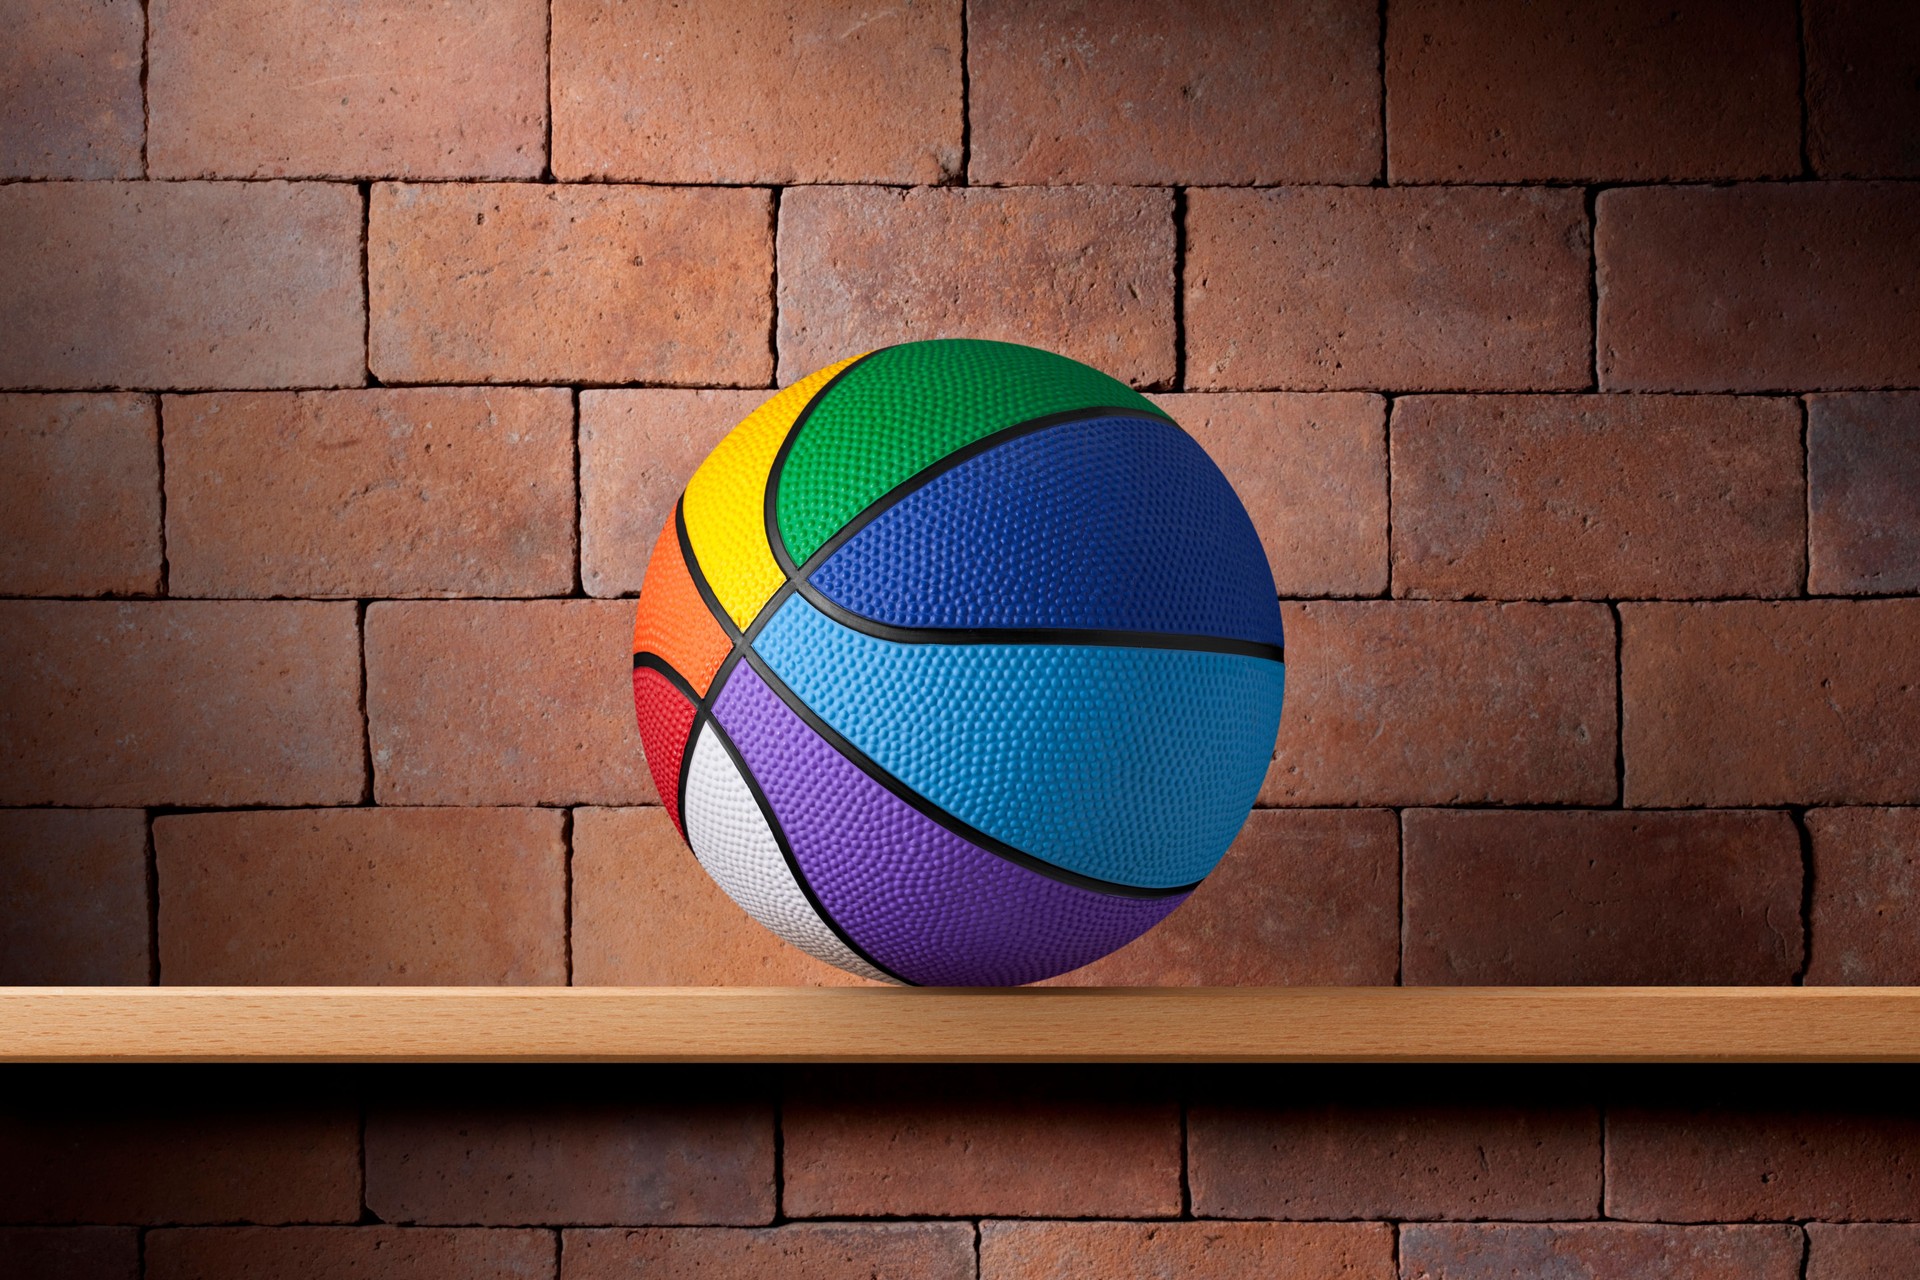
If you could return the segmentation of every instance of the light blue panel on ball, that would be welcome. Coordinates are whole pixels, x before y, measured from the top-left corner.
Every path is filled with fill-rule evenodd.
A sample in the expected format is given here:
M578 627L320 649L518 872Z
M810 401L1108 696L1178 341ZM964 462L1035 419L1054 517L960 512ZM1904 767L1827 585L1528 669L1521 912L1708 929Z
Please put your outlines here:
M1281 711L1285 668L1266 658L1199 650L1069 645L899 643L854 632L795 595L782 606L753 643L776 674L813 712L882 768L955 817L1028 854L1083 875L1130 886L1163 888L1192 884L1211 871L1243 823L1268 767Z

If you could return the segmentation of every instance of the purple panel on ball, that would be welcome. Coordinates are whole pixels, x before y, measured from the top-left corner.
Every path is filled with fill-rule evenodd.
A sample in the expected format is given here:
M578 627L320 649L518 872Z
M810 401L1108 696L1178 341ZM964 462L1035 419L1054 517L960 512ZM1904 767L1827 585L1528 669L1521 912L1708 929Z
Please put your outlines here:
M839 753L781 700L748 664L737 664L714 705L714 715L736 745L776 816L803 874L833 921L878 963L909 982L939 986L1014 985L1036 981L1090 963L1139 936L1178 906L1185 894L1146 899L1111 895L1054 880L993 854L947 830L900 799Z

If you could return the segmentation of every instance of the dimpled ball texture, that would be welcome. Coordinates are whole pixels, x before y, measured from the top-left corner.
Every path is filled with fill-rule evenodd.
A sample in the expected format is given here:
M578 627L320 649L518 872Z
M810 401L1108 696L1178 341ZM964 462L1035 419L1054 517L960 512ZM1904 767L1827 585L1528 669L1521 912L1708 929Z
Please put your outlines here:
M1083 966L1136 938L1171 913L1223 856L1254 802L1278 732L1284 680L1281 621L1268 561L1245 509L1205 451L1145 397L1097 370L1046 351L993 341L937 340L887 347L823 368L777 393L726 436L695 472L650 555L635 625L633 688L643 747L663 805L704 869L755 920L813 956L873 980L938 986L1019 985Z

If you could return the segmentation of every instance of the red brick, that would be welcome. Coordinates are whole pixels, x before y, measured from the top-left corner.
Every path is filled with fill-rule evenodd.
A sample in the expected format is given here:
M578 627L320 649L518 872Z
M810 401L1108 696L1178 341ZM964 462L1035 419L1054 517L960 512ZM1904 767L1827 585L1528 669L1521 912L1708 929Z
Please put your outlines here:
M1386 408L1381 396L1347 394L1227 393L1158 395L1153 398L1210 452L1246 505L1265 546L1280 596L1365 596L1384 592L1388 584Z
M372 191L368 248L371 368L384 381L624 381L764 385L769 375L770 196L765 190L521 184L380 184Z
M580 399L581 571L586 592L596 597L638 593L654 543L696 467L728 432L770 396L766 391L642 389L582 392Z
M1261 794L1262 803L1289 805L1424 805L1470 803L1605 804L1615 799L1614 628L1607 608L1601 604L1507 604L1358 601L1284 605L1289 663L1287 698L1275 759Z
M361 1215L358 1108L307 1087L290 1106L246 1100L207 1101L190 1082L177 1081L167 1089L76 1088L70 1096L14 1096L0 1115L0 1201L9 1220L21 1223L353 1222Z
M349 6L292 4L271 0L151 0L149 57L150 167L155 177L537 177L545 162L547 17L541 0L482 0L457 6L416 4L406 0L363 0Z
M204 1280L244 1276L248 1280L548 1280L557 1275L553 1234L543 1230L478 1230L410 1229L385 1226L300 1227L266 1229L229 1227L155 1231L148 1236L145 1280Z
M5 1261L13 1275L34 1280L136 1280L140 1275L140 1244L137 1231L130 1228L94 1227L52 1228L0 1228L0 1259Z
M1346 0L1301 0L1272 6L1225 0L1183 5L1175 22L1162 7L1137 0L990 0L969 9L971 180L986 183L1265 184L1288 182L1366 182L1379 176L1381 150L1377 11Z
M1920 809L1822 809L1808 813L1805 820L1812 842L1811 960L1806 977L1808 984L1920 984L1920 934L1912 927L1916 900L1920 900Z
M806 955L754 921L705 873L661 808L579 809L574 814L572 874L573 900L571 939L574 984L628 986L730 986L863 985L863 980Z
M687 1096L685 1084L670 1091L655 1084L650 1103L575 1097L555 1101L487 1098L468 1103L375 1104L369 1107L366 1132L367 1204L383 1220L435 1224L761 1224L774 1217L774 1123L771 1103L764 1098Z
M982 1222L980 1280L1066 1280L1071 1277L1136 1275L1209 1277L1258 1276L1278 1280L1394 1280L1394 1230L1389 1223L1320 1223L1076 1222L1046 1223Z
M883 345L936 337L997 339L1043 346L1092 365L1131 385L1168 385L1175 373L1173 204L1170 191L1120 188L1049 189L802 187L786 192L779 211L779 376L783 383L853 354Z
M309 985L565 983L565 855L561 812L535 809L337 809L261 811L159 817L154 830L160 898L161 975L167 983Z
M1623 604L1621 661L1626 803L1637 806L1905 803L1920 800L1920 757L1910 749L1920 732L1920 601L1808 601L1785 603L1741 602L1693 605Z
M1410 985L1747 985L1788 983L1797 975L1804 949L1800 917L1802 870L1798 831L1783 812L1515 811L1408 810L1404 821L1405 953L1403 981Z
M445 593L495 596L565 594L572 586L575 530L572 405L564 389L433 389L234 394L170 398L164 406L167 447L169 588L171 595L372 597Z
M1054 981L1056 985L1175 986L1395 984L1399 957L1399 835L1393 813L1383 810L1255 810L1219 867L1171 917L1119 952Z
M1808 1223L1805 1228L1809 1243L1805 1280L1884 1280L1888 1277L1920 1274L1920 1227L1880 1224L1846 1225Z
M677 183L937 182L958 173L962 150L962 32L959 0L944 0L866 12L784 1L737 9L676 5L665 0L558 0L553 7L554 170L562 179L611 178Z
M699 1228L622 1230L610 1229L568 1230L563 1239L566 1280L706 1280L713 1276L778 1276L785 1280L975 1280L973 1227L964 1223L795 1223L778 1227L754 1229Z
M1809 590L1821 594L1920 593L1920 393L1875 395L1821 395L1808 398L1807 416L1809 556Z
M1920 1120L1911 1115L1858 1111L1770 1111L1751 1108L1696 1110L1609 1107L1607 1127L1606 1214L1611 1217L1679 1222L1802 1219L1920 1220L1920 1171L1912 1157L1920 1141Z
M149 397L132 395L0 395L0 473L5 490L0 505L0 591L17 595L152 594L160 588L161 566L159 445L154 406Z
M1920 114L1920 10L1902 0L1811 0L1805 5L1807 148L1815 171L1826 176L1920 177L1920 135L1911 124Z
M1300 1106L1194 1104L1188 1118L1188 1151L1193 1213L1200 1218L1501 1218L1515 1220L1595 1218L1601 1193L1601 1139L1597 1113L1587 1107L1405 1105Z
M12 810L0 810L0 985L48 984L67 985L94 984L145 985L149 978L146 816L138 810Z
M1392 434L1395 594L1443 598L1676 597L1796 594L1802 581L1806 529L1800 407L1790 399L1581 395L1410 397L1394 404Z
M1129 1077L956 1068L858 1074L843 1068L800 1078L783 1102L783 1212L794 1217L892 1216L1128 1217L1176 1215L1180 1210L1181 1143L1179 1109L1170 1097Z
M0 348L0 386L28 388L319 386L357 385L364 379L363 310L360 281L361 197L351 186L323 184L96 183L24 184L0 186L0 237L10 248L0 259L0 329L11 336Z
M140 80L145 24L143 6L136 0L106 0L82 5L63 0L17 0L7 6L8 39L0 48L0 85L6 85L6 110L0 113L0 178L138 178L142 171L143 106Z
M366 613L367 705L377 801L383 804L629 804L655 801L634 718L630 669L633 604L629 601L465 601L376 603Z
M0 605L0 669L12 673L12 686L0 709L0 803L115 806L160 805L338 804L358 801L364 786L362 728L358 704L360 663L353 605L300 602L7 602Z
M1329 187L1264 190L1194 190L1188 196L1185 307L1188 384L1200 388L1459 390L1573 389L1589 386L1590 326L1586 219L1578 191L1540 188L1475 189Z
M1440 0L1391 0L1387 26L1388 161L1392 182L1616 181L1797 176L1801 169L1798 19L1793 0L1725 0L1682 9L1645 0L1567 1L1474 11Z
M1565 1277L1569 1280L1801 1280L1801 1230L1794 1225L1677 1227L1610 1223L1548 1226L1407 1224L1401 1231L1401 1274L1409 1280L1504 1280L1527 1276Z
M1920 309L1911 304L1920 287L1920 257L1910 250L1920 238L1920 193L1902 184L1800 183L1682 188L1644 187L1601 192L1597 201L1598 363L1605 389L1686 391L1869 388L1920 382Z

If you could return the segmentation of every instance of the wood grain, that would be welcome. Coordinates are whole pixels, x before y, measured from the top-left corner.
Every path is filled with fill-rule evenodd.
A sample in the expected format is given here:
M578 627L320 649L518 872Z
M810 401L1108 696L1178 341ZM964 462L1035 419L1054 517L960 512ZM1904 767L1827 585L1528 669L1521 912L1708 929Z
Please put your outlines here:
M226 988L0 987L0 1061L358 1061L907 1062L919 1061L1402 1062L1920 1061L1920 988L1197 988L969 989L677 988Z

